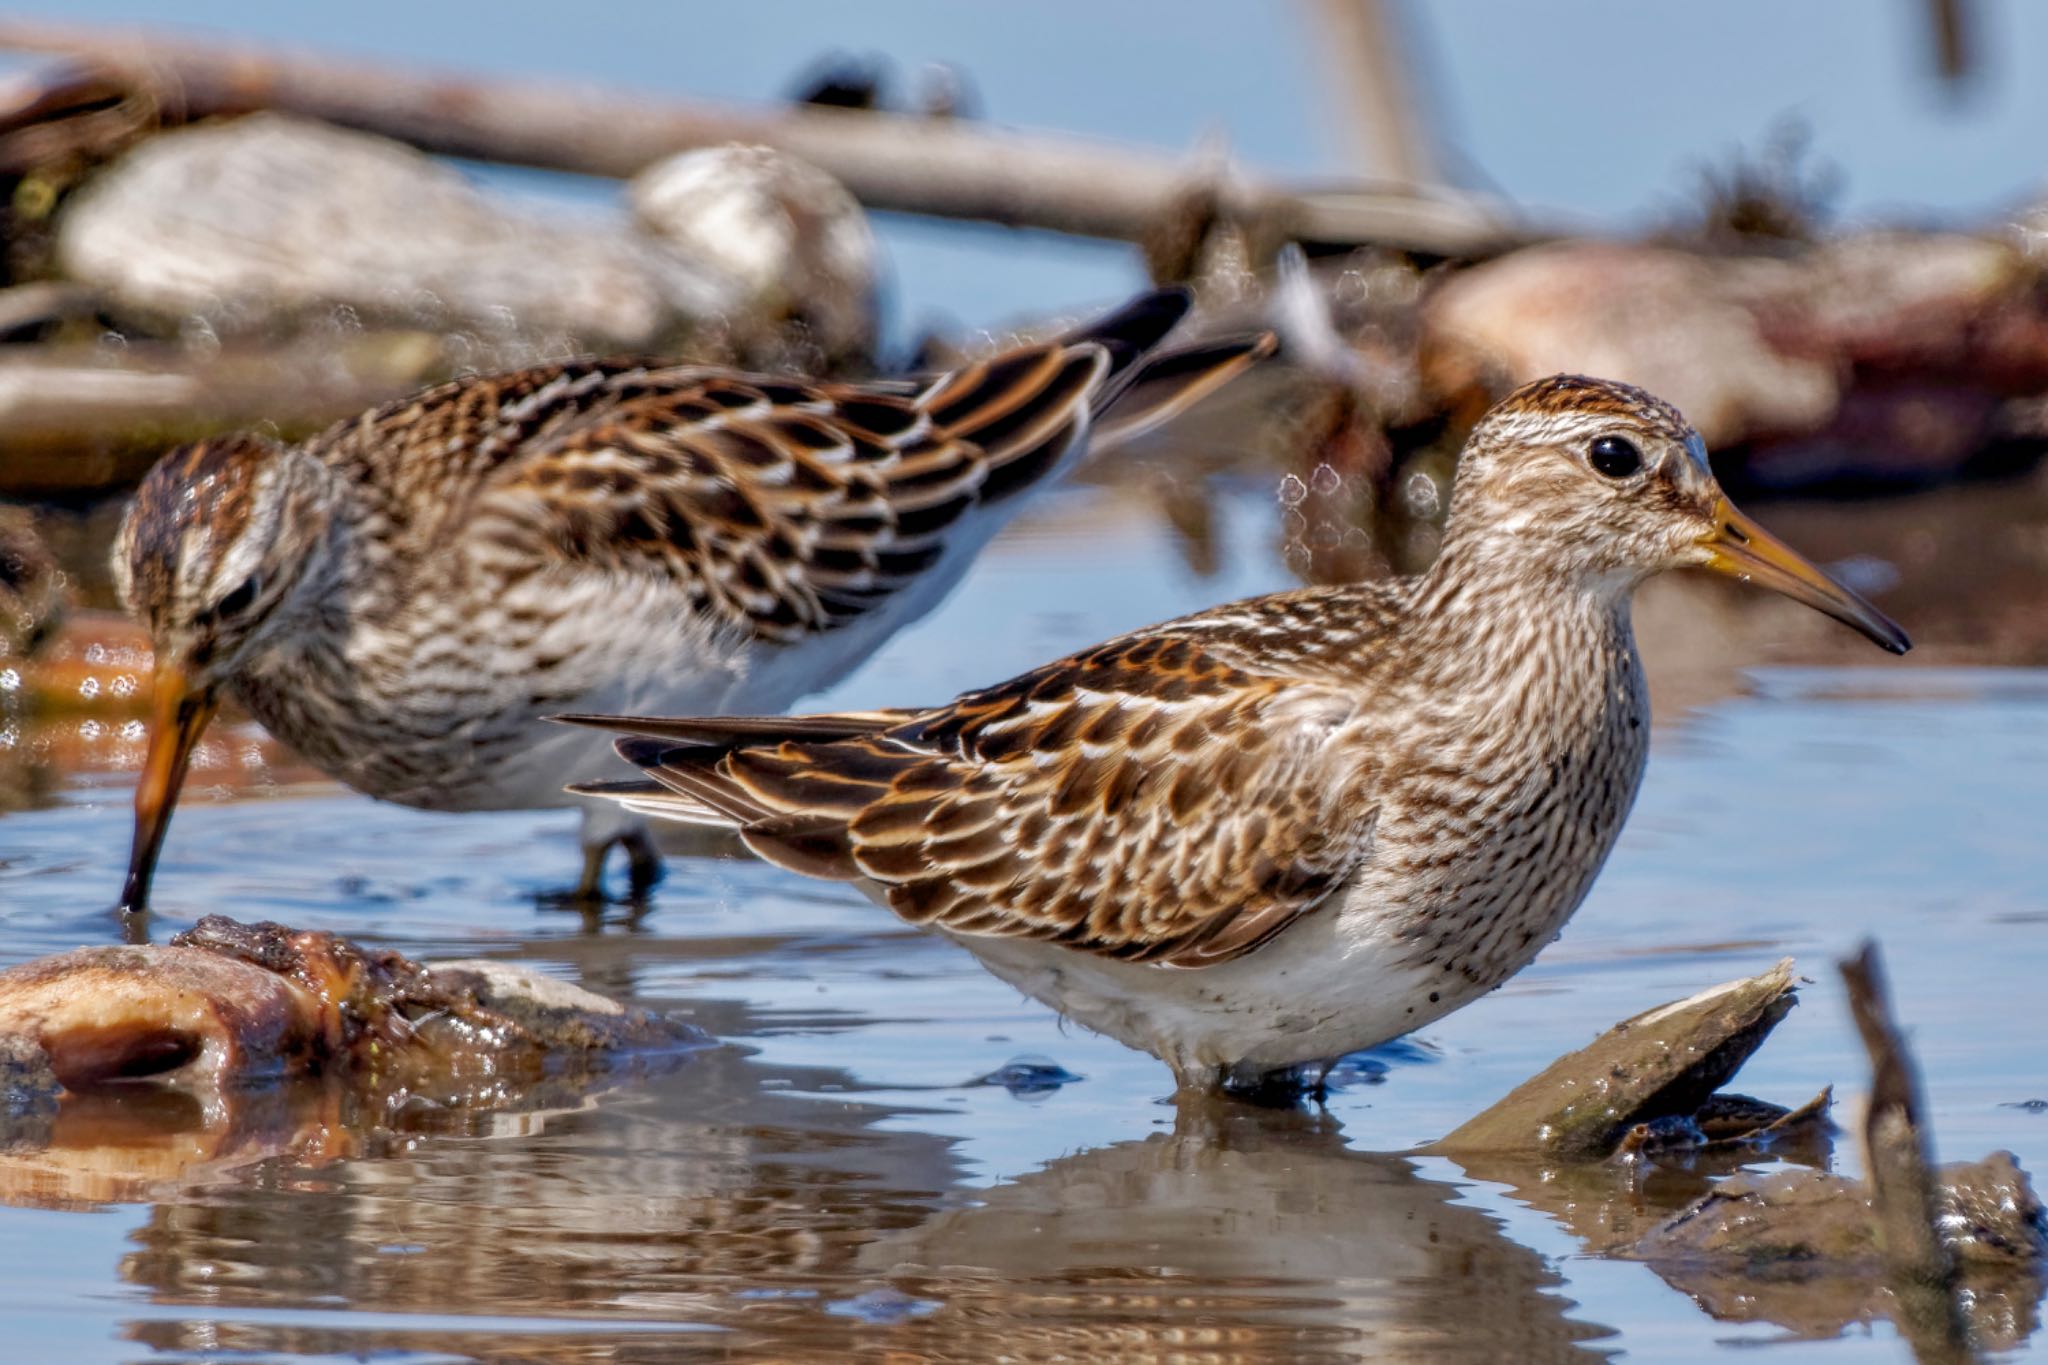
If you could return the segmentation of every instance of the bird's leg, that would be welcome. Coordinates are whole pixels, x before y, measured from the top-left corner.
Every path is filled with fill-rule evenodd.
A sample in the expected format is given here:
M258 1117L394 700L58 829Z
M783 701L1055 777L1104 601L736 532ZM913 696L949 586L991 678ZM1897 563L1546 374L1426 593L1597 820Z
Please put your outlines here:
M642 904L663 873L663 861L645 825L638 818L598 807L586 807L580 838L583 870L575 887L546 895L543 900L558 907L588 912L600 909L610 901L605 892L604 876L608 855L614 846L623 847L628 858L628 904Z
M567 897L569 901L588 904L601 903L604 898L603 874L610 846L610 842L584 846L582 872L577 884Z
M564 899L574 904L600 905L606 902L604 873L611 847L621 847L627 855L629 876L627 901L636 903L644 900L664 875L663 860L649 832L643 826L636 826L614 835L604 842L584 844L582 872L577 885Z
M664 874L663 860L648 829L643 825L636 825L620 835L617 842L627 852L629 871L629 899L636 902L643 900L662 879Z

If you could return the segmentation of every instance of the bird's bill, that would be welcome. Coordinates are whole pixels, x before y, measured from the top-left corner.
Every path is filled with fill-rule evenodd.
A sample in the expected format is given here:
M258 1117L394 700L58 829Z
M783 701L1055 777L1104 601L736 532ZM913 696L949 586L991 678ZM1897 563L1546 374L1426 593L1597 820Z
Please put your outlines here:
M1911 647L1907 634L1893 621L1855 592L1839 583L1738 510L1723 496L1716 501L1713 530L1701 537L1706 567L1728 576L1767 587L1849 625L1886 650L1903 655Z
M130 863L118 909L127 915L146 911L153 872L196 744L217 708L217 696L212 688L194 689L184 670L174 663L159 663L155 673L149 746L135 793L135 823Z

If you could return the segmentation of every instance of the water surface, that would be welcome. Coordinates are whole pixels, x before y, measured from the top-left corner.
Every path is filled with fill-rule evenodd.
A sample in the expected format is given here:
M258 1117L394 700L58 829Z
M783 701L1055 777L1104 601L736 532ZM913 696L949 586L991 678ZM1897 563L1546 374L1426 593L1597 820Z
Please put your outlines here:
M201 783L176 822L160 876L159 938L211 911L336 930L419 954L517 957L599 991L678 1011L723 1039L722 1046L563 1107L459 1121L427 1114L371 1139L318 1126L244 1135L134 1204L0 1211L0 1306L22 1359L661 1360L733 1353L1221 1359L1699 1357L1790 1337L1785 1326L1718 1319L1647 1268L1596 1257L1569 1218L1444 1160L1401 1157L1618 1018L1793 955L1812 979L1800 1007L1745 1072L1742 1089L1791 1104L1834 1081L1852 1111L1866 1072L1831 965L1866 933L1879 936L1923 1068L1939 1152L1956 1159L2009 1147L2035 1172L2048 1169L2048 1115L2014 1105L2047 1094L2048 847L2039 834L2048 747L2048 670L1941 664L1972 646L1930 618L1929 668L1896 665L1823 622L1701 585L1659 584L1640 606L1654 687L1665 704L1646 787L1607 872L1559 942L1505 988L1410 1039L1354 1061L1324 1112L1175 1111L1159 1064L1059 1022L980 970L963 951L899 925L853 893L736 858L680 855L648 914L591 923L538 902L574 870L573 820L555 813L439 817L376 804L272 761L253 730L223 731L219 761L258 766L270 783ZM1210 576L1132 485L1078 487L1046 499L996 544L953 599L830 697L849 704L936 698L1143 621L1285 583L1270 482L1222 484ZM119 938L109 914L127 838L126 775L59 771L46 805L0 818L0 959ZM1824 553L1855 539L1894 563L1925 516L1896 504L1770 520ZM1900 1346L1883 1322L1800 1346L1801 1357L1896 1359ZM2036 525L2031 493L1958 495L1982 521Z

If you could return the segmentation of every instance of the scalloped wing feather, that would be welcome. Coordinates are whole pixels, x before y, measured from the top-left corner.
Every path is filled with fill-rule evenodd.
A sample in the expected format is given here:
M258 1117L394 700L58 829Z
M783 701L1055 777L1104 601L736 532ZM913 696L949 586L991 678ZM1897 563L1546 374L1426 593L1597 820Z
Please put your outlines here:
M960 372L918 393L898 392L898 386L801 384L691 371L629 373L613 376L614 398L546 429L494 474L477 506L469 534L504 575L564 562L667 575L695 607L747 633L786 641L840 624L904 587L939 559L949 529L990 494L992 480L1032 481L1054 466L1086 431L1089 399L1108 363L1099 345L1033 347Z
M675 585L683 606L744 635L791 642L863 616L934 568L972 511L1045 479L1087 443L1092 417L1128 392L1114 422L1120 434L1163 420L1273 351L1271 335L1213 341L1182 354L1157 349L1190 307L1185 292L1161 289L1061 339L1029 345L926 379L820 383L623 359L585 360L452 381L338 424L309 445L324 460L350 469L405 554L425 558L455 539L503 586L565 566L658 576Z
M1123 960L1194 968L1242 956L1321 903L1371 856L1371 777L1339 741L1359 709L1355 693L1254 673L1221 661L1196 638L1155 632L1110 643L916 717L846 738L679 748L628 739L620 747L654 782L634 789L645 812L732 824L756 854L805 875L872 881L901 918L965 934L1025 936Z

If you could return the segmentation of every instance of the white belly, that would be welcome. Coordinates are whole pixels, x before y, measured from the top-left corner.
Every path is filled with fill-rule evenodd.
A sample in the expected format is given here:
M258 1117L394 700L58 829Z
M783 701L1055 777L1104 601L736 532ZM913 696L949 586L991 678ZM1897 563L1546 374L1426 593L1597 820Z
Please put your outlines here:
M1330 1060L1392 1039L1443 1016L1483 992L1483 987L1439 968L1413 965L1412 952L1383 934L1388 917L1328 906L1311 914L1249 955L1215 966L1191 969L1121 962L1041 941L952 935L997 976L1079 1024L1165 1060L1184 1087L1207 1087L1229 1075L1269 1071L1301 1063Z

